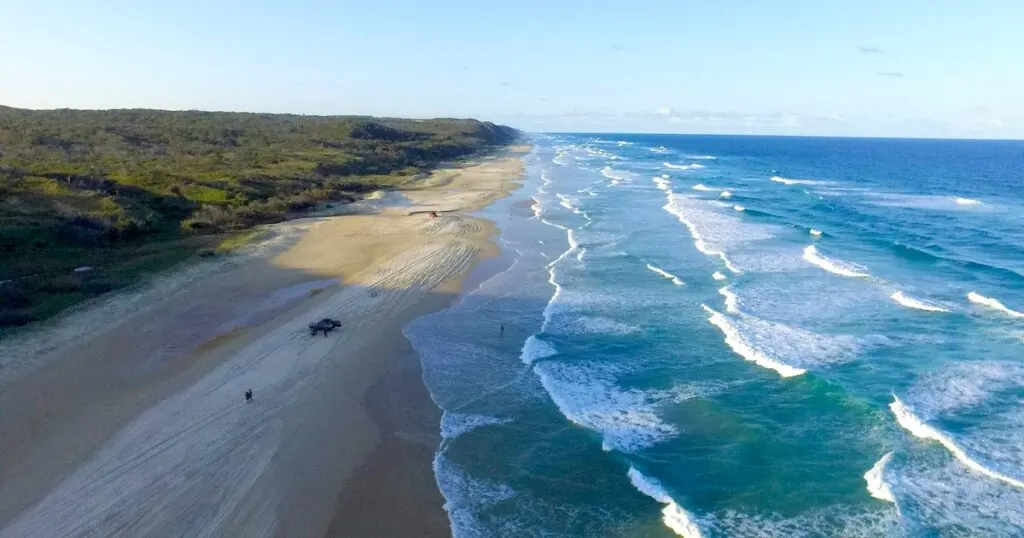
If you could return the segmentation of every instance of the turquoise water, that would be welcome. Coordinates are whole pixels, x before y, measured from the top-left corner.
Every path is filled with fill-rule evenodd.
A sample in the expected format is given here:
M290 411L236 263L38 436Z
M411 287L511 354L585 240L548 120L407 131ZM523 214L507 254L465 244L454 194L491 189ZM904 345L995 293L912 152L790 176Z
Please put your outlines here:
M435 471L456 536L1024 536L1024 212L1024 142L996 142L619 135L538 135L523 189L482 213L499 224L504 255L479 269L480 284L451 309L419 319L405 329L423 361L425 381L444 415Z

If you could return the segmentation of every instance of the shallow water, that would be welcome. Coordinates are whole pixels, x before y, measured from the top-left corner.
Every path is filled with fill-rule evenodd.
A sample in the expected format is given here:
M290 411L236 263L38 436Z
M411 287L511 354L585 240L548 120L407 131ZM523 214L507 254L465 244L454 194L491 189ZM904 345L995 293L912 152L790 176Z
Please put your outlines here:
M1024 173L1024 144L1013 142L878 140L628 135L557 135L537 138L525 187L482 213L500 225L506 260L453 308L419 319L405 329L423 361L425 382L445 414L435 471L456 536L541 535L662 536L1016 536L1024 534L1024 307L1024 194L1016 185Z

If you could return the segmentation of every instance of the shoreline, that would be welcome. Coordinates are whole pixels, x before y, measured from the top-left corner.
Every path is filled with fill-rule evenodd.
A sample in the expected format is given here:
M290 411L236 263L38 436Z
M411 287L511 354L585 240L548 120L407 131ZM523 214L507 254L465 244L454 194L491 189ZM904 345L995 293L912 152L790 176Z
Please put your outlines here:
M102 326L86 341L54 353L39 367L0 381L0 408L3 412L5 434L0 441L0 536L31 534L77 535L89 504L104 502L108 519L129 521L138 535L157 535L172 527L203 529L218 535L342 536L356 527L372 534L449 535L450 529L431 466L440 436L437 410L423 382L420 362L400 329L414 318L447 307L460 295L462 280L479 262L497 253L494 223L468 215L507 195L521 184L523 147L513 147L501 155L438 171L419 186L401 191L410 206L321 219L299 233L298 242L270 259L256 258L199 278L159 301L144 314L129 315L112 326ZM156 470L115 465L108 452L119 446L120 456L184 436L203 454L243 457L237 440L250 434L263 463L236 466L227 482L246 488L224 489L224 482L167 484L167 473L205 471L193 458L161 452L145 463ZM340 317L345 325L336 337L311 340L303 324L323 312ZM132 520L164 497L182 507L144 522ZM238 406L227 386L256 385L256 399L251 407ZM263 311L266 301L286 291L300 295ZM415 208L447 213L436 219L406 213ZM211 428L197 426L196 417L181 417L182 409L208 418ZM211 499L223 498L215 514L209 514ZM321 288L305 289L310 282L324 282ZM139 430L152 421L162 428ZM237 323L239 311L251 317Z

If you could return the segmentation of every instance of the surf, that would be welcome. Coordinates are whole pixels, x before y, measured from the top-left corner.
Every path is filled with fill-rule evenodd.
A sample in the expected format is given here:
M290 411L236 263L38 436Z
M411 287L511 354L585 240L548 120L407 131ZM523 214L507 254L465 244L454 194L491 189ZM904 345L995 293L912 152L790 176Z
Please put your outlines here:
M889 407L896 419L898 424L914 436L923 439L935 441L944 447L959 461L968 468L978 473L1024 490L1024 481L1011 477L988 468L968 455L954 440L950 435L930 425L913 413L913 411L894 395L893 400Z
M738 274L742 272L735 266L731 262L724 252L719 251L709 248L694 224L687 218L674 201L671 201L662 208L676 216L679 221L685 225L693 238L695 247L704 254L720 258L727 269L732 272Z
M727 312L734 313L739 313L739 306L738 308L739 300L738 295L731 291L728 285L719 289L719 294L723 296Z
M873 465L871 469L864 474L864 478L867 484L867 489L870 495L874 498L896 504L896 499L889 484L885 480L885 471L888 464L892 457L893 452L887 453Z
M678 286L685 285L677 276L670 273L660 268L649 263L647 263L646 266L649 270L669 280L674 284Z
M815 246L811 245L806 247L803 252L803 258L812 264L828 272L845 277L856 278L865 278L870 276L868 273L859 271L857 267L825 257L818 252Z
M658 481L642 474L635 467L630 467L627 473L631 483L638 491L664 505L662 512L664 524L679 536L686 538L703 538L703 534L694 516L677 504Z
M974 291L970 291L967 295L968 300L973 303L982 305L1001 312L1015 318L1024 317L1024 313L1011 309L1006 306L1000 301L994 298L984 296Z
M693 170L706 168L702 165L697 163L685 164L681 165L663 162L663 166L667 168L681 170Z
M940 306L925 302L920 300L906 295L901 291L896 291L889 297L894 301L909 308L931 312L938 312L947 313L951 311Z
M702 308L709 314L710 323L720 329L724 336L726 344L736 353L744 359L757 365L774 371L784 378L797 376L807 373L805 369L795 367L781 362L765 355L744 339L740 332L729 320L726 316L702 304Z
M789 186L796 185L814 185L821 184L820 181L801 179L794 179L781 177L777 176L770 177L770 181L782 184Z

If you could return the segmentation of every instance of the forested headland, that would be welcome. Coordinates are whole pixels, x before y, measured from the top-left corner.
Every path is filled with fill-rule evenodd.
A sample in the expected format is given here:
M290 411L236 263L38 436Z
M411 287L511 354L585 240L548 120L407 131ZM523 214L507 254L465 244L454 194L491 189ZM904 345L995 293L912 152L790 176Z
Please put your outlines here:
M140 276L209 250L226 237L256 225L284 220L324 204L349 202L370 191L404 185L444 161L462 158L512 142L520 135L515 129L470 119L413 120L348 116L314 116L186 111L130 110L23 110L0 106L0 329L41 319L84 299L134 282Z

